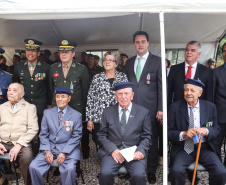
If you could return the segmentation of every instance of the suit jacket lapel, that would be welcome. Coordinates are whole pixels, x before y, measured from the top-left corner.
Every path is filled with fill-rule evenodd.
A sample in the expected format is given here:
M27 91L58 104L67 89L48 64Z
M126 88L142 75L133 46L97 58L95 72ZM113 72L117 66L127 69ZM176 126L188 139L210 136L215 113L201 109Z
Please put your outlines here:
M197 77L201 76L199 75L201 72L200 65L201 64L197 63L197 66L195 74L194 79L201 80Z
M180 106L180 111L184 118L185 118L187 125L189 125L188 111L187 104L185 100L183 101L182 102Z
M134 71L134 66L136 58L136 56L134 56L131 60L132 62L130 66L129 64L129 68L128 73L131 73L131 75L128 75L132 78L129 80L135 84L137 84L138 83L136 77L136 75Z
M64 76L62 67L62 63L61 61L58 65L58 72L60 76L64 79L65 79Z
M125 132L123 136L124 137L130 128L134 120L134 118L136 114L136 108L134 104L133 103L130 115L127 122L126 129L125 127Z
M207 112L206 107L203 103L203 101L199 99L200 113L200 127L205 127L207 122L205 118L207 118Z
M54 124L57 130L59 126L58 114L58 110L57 106L52 109L53 112L52 117Z
M29 79L31 76L30 76L30 72L28 68L28 61L25 61L24 64L24 68L22 69L24 74L28 74L29 76L28 75ZM22 71L21 72L22 74Z
M226 69L224 68L224 64L221 69L220 71L219 69L220 75L225 86L226 86Z
M118 130L118 133L119 131L121 138L122 136L121 129L119 119L118 106L118 105L117 103L114 107L114 113L113 111L115 124Z

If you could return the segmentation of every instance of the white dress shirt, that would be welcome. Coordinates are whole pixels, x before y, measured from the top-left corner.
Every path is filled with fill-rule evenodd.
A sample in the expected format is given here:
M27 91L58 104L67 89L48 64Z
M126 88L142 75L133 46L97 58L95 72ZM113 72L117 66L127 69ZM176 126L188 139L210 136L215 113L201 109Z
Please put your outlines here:
M192 65L191 74L191 79L195 79L194 78L196 72L197 66L197 61ZM191 66L188 64L187 63L185 60L185 76L186 76L188 68L188 66Z
M147 59L149 55L149 51L144 55L142 56L141 65L141 75L143 70L143 69L145 65ZM136 75L136 70L138 63L138 58L139 58L141 57L137 55L136 60L135 58L134 68L134 72Z
M132 106L132 102L130 102L130 104L128 108L127 107L126 116L126 125L127 123L131 112ZM119 122L121 122L121 117L123 113L122 109L123 109L119 104L118 112L119 110Z

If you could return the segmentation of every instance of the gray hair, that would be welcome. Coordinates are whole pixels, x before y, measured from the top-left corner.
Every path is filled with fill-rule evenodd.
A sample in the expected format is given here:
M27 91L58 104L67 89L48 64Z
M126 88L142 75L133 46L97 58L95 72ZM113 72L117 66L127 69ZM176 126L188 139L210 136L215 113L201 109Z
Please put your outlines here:
M119 52L115 51L107 51L104 55L104 60L107 55L111 55L114 56L116 64L119 64L120 62L121 57L120 56Z
M197 41L191 41L186 44L186 49L188 45L197 45L198 47L198 51L201 52L201 44Z

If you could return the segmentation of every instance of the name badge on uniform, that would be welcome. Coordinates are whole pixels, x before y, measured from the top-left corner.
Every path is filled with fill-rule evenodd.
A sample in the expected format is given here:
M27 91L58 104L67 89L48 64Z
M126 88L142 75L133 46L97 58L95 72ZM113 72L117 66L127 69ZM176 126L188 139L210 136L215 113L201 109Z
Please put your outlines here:
M21 69L20 77L23 77L24 75L23 69L22 71Z
M74 89L72 80L70 84L70 90L73 95L74 90L72 89Z
M150 73L148 73L147 76L147 82L145 83L150 84Z

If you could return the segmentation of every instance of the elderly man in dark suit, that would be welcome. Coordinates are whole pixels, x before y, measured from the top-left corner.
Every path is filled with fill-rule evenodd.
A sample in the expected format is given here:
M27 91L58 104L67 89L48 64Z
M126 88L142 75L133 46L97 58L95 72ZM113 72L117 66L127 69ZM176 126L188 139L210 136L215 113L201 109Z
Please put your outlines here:
M143 107L131 102L133 98L134 93L132 91L132 83L128 82L121 82L115 85L116 94L115 93L118 104L112 106L105 109L103 113L99 132L98 133L98 138L101 145L102 146L98 152L99 156L102 160L101 165L101 169L99 175L99 179L100 185L113 185L114 181L114 177L116 176L119 169L123 164L131 176L130 183L133 185L146 185L146 175L145 171L146 153L149 148L151 141L151 131L150 118L149 111ZM123 156L120 152L121 149L124 149L133 146L137 146L136 150L134 154L132 153L133 160L129 162L124 160L126 159Z
M225 112L226 108L226 43L225 43L222 48L222 53L224 61L225 61L223 65L213 70L213 81L214 101L215 105L216 103L217 111L218 119L217 119L220 130L220 132L219 136L214 142L216 150L217 153L219 158L221 159L221 149L222 143L226 133L226 116ZM224 165L226 166L226 161L225 159Z
M158 165L158 132L163 115L162 110L162 81L161 62L161 58L152 54L148 51L149 41L149 37L147 33L143 31L136 31L133 36L133 40L137 55L127 60L126 65L126 73L128 76L129 81L134 83L133 89L134 93L134 97L133 102L144 107L148 109L150 113L151 120L150 124L152 125L152 131L153 135L152 140L152 144L148 153L148 163L147 167L148 175L148 179L149 183L155 183L156 181L155 173L157 169Z
M185 83L184 92L184 99L176 102L171 105L168 122L168 135L169 139L172 143L171 156L173 161L170 174L171 180L171 185L181 185L185 184L186 175L185 174L186 168L195 160L198 146L196 141L195 143L193 137L199 138L202 137L202 144L200 153L199 162L206 168L209 173L209 184L211 185L215 184L220 185L224 185L226 180L226 170L220 161L215 152L213 140L217 138L219 133L219 128L217 124L217 114L216 107L213 103L199 99L202 94L202 89L205 85L201 82L197 80L193 79L186 79Z
M212 91L213 85L212 73L211 69L199 63L198 60L201 54L201 46L199 42L195 41L191 41L187 43L185 51L185 62L182 63L171 67L168 78L168 107L169 109L171 103L179 100L183 99L183 90L184 82L185 78L188 78L200 80L205 84L202 95L200 98L206 100L213 102L213 95Z

